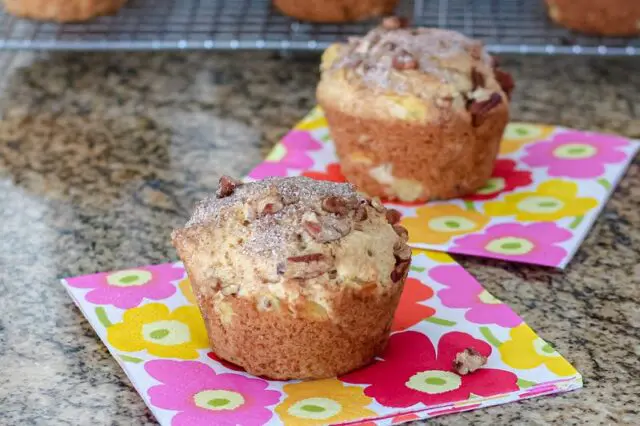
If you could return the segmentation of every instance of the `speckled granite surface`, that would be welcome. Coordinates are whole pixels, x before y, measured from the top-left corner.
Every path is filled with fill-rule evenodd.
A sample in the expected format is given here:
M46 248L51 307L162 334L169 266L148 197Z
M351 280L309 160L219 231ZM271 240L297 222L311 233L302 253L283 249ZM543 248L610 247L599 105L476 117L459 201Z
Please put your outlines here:
M61 277L176 259L169 241L169 230L183 223L195 201L214 188L220 173L244 175L313 104L317 59L288 62L268 55L192 53L186 54L71 54L37 57L19 54L0 85L0 216L0 423L10 425L54 425L77 424L108 425L155 424L153 417L57 281ZM585 388L579 392L438 418L429 424L638 424L640 420L640 218L640 160L636 160L574 260L564 273L542 268L471 259L460 259L492 293L507 302L538 332L557 347L584 375ZM520 84L514 100L514 118L609 131L640 137L640 59L507 58L504 63Z

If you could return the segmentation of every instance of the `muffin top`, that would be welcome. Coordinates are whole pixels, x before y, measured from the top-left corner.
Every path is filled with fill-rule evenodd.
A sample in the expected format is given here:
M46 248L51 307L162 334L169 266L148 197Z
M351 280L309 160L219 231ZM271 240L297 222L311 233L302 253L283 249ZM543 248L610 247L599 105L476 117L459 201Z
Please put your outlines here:
M435 97L452 101L486 101L495 93L509 95L514 85L510 76L497 68L497 63L484 49L482 43L453 31L429 28L408 28L400 18L390 17L384 19L383 24L362 37L352 37L347 43L331 45L323 55L322 74L338 74L343 76L349 83L389 94L411 95L424 100L431 100Z
M244 184L223 175L216 196L208 198L198 204L192 217L183 229L174 232L174 241L187 238L191 267L190 274L206 274L202 278L215 281L222 293L243 296L265 296L272 305L275 299L296 302L301 298L313 301L328 310L330 295L347 287L357 289L364 286L374 290L393 285L403 278L408 268L411 252L406 244L407 238L406 230L399 225L400 214L394 210L388 210L376 199L371 200L359 194L352 185L314 180L305 177L275 178Z

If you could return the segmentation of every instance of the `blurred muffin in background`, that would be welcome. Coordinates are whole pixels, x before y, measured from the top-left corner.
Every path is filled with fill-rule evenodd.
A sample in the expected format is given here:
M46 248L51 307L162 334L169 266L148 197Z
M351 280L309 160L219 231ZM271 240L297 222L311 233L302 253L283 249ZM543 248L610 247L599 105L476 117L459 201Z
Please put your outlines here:
M399 18L389 17L384 19L383 24L363 37L352 37L348 43L338 43L329 47L322 57L321 80L317 89L317 100L324 110L345 178L369 195L404 202L411 202L454 198L475 192L484 185L491 174L503 132L509 118L509 99L514 83L510 75L499 69L497 62L484 49L482 43L456 32L429 28L404 28L405 23Z
M597 35L620 36L640 34L640 0L546 0L549 15L553 21L561 25L574 30Z
M84 21L100 15L111 14L115 13L125 4L127 0L3 0L5 8L7 12L20 17L39 20L48 20L62 22Z
M379 16L391 14L399 0L274 0L273 3L282 13L303 21L334 23L357 21L371 18Z

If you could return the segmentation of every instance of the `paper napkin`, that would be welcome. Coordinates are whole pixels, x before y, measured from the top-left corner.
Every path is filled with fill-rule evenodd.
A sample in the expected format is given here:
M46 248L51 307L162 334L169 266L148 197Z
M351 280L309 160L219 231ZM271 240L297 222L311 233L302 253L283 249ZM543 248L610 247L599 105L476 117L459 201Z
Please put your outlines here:
M371 365L337 379L302 382L271 381L249 375L240 368L219 359L209 350L205 327L181 263L147 266L121 271L63 279L64 286L161 424L166 426L229 425L311 425L334 424L389 425L515 401L540 395L568 391L582 386L581 376L553 347L539 337L507 306L492 296L468 273L446 254L419 250L414 252L413 262L398 309L387 350ZM489 357L485 367L469 375L459 376L452 371L452 361L456 353L470 347Z
M409 231L410 243L413 247L564 268L572 258L640 147L640 142L618 136L580 131L540 124L510 123L506 129L493 175L484 187L474 195L449 201L411 204L385 203L403 213L402 223ZM249 174L249 179L260 179L270 176L285 176L304 175L318 179L344 181L325 119L320 108L315 108L276 146L268 157Z

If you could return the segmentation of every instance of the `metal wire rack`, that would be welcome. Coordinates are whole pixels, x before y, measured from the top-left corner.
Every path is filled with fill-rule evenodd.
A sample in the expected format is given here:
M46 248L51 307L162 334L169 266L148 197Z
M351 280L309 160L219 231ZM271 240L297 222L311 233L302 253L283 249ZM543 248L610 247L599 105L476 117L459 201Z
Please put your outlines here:
M377 23L369 22L340 25L320 25L299 22L284 16L274 9L269 0L130 0L116 16L99 17L87 23L73 24L42 23L15 18L0 11L0 49L80 50L227 49L319 50L326 48L333 41L364 33ZM640 55L640 38L609 38L584 36L566 30L552 23L547 17L543 0L407 0L400 3L397 13L409 17L415 25L447 28L460 31L472 37L484 40L489 50L499 53L576 54L601 55Z

